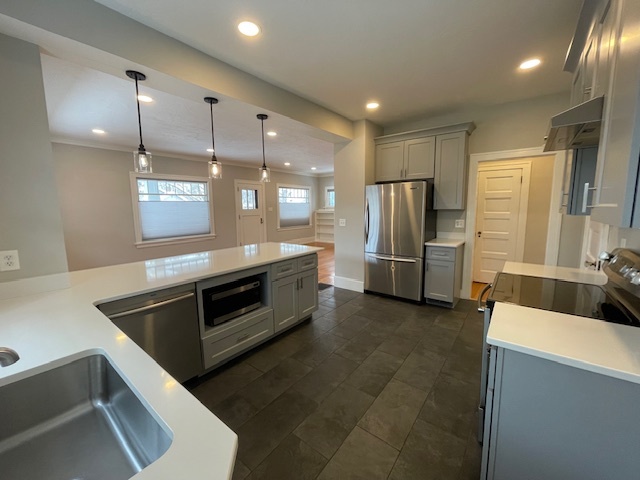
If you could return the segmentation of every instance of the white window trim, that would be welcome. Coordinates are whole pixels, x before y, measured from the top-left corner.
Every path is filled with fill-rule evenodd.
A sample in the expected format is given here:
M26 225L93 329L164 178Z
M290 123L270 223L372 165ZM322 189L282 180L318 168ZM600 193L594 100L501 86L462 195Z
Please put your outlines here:
M331 186L325 186L324 191L324 208L334 210L336 206L329 206L329 190L334 190L335 193L335 188L332 184Z
M130 188L134 223L135 239L134 245L138 248L145 248L159 246L174 245L194 242L212 239L216 239L212 189L212 181L207 177L201 177L178 175L173 175L149 173L142 173L130 172ZM210 220L211 234L178 237L174 237L167 239L160 239L143 241L140 224L137 178L149 179L168 180L189 181L207 183L210 214Z
M285 231L307 229L313 226L313 222L312 218L313 214L312 204L313 200L313 190L311 186L305 185L282 184L278 183L276 186L276 194L277 216L277 231ZM280 227L280 213L279 190L280 188L303 189L309 190L309 224L302 226L284 227Z

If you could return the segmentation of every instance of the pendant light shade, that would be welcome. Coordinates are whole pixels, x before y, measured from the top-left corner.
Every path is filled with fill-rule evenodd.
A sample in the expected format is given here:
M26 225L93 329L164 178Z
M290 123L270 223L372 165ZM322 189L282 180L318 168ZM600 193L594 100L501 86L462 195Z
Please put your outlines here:
M264 120L268 118L268 115L264 114L258 114L257 117L261 122L262 140L262 150L263 162L262 167L259 168L260 175L259 179L263 182L270 182L270 169L266 166L265 157L264 131Z
M139 72L131 70L127 70L125 75L135 80L138 120L140 144L137 150L133 152L134 160L134 169L136 173L152 173L152 154L146 150L143 143L140 109L138 82L146 80L146 76Z
M209 178L216 179L222 179L222 165L217 159L215 151L214 127L213 116L213 105L218 103L218 99L211 97L205 97L204 101L210 105L211 121L212 149L212 156L208 164L208 174Z

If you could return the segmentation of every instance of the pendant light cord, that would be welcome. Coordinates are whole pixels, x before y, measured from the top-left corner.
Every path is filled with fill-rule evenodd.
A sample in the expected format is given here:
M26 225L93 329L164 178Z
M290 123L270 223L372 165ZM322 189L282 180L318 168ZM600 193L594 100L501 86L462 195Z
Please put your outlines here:
M264 119L261 119L262 139L262 148L263 160L263 164L262 168L266 170L265 151L264 132Z
M211 124L212 144L212 151L213 149L212 156L212 160L216 159L215 150L214 129L213 108L213 102L210 103Z
M139 148L140 152L145 150L143 143L142 133L141 118L140 103L139 99L138 82L138 77L136 74L135 79L136 95L137 107L139 130L140 143Z

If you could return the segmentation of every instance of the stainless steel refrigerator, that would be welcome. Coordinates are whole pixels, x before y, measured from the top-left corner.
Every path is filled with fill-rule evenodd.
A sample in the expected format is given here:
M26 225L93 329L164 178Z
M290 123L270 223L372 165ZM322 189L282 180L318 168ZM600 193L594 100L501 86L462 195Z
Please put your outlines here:
M365 291L390 295L421 302L423 295L425 242L436 237L436 213L433 209L433 181L415 181L413 182L390 183L366 186L365 221Z

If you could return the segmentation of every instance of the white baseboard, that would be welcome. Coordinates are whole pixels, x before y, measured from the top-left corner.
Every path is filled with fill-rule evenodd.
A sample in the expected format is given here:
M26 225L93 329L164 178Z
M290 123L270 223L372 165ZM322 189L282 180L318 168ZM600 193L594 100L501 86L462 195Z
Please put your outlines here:
M306 237L302 238L294 239L283 241L283 243L300 244L305 244L312 243L316 241L315 237Z
M360 293L364 293L364 282L349 278L344 277L334 276L334 287L355 291Z

